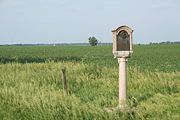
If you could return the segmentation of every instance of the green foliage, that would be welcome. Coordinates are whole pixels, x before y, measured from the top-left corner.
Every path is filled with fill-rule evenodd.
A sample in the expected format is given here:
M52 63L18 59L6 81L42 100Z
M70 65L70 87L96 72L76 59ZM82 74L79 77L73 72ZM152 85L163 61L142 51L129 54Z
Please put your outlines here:
M89 37L88 40L89 40L89 44L92 46L96 46L98 44L98 40L94 37Z
M82 62L87 64L91 64L92 63L98 65L110 67L115 67L118 65L117 61L118 60L113 58L112 51L112 47L110 46L98 46L94 47L86 46L0 46L0 63L10 63L14 62L23 63L30 63L39 62L37 63L51 61L57 62L70 61ZM176 44L178 45L143 45L139 46L137 45L133 47L133 54L131 58L129 59L128 64L130 66L137 66L142 70L148 70L153 71L158 70L166 72L172 71L170 72L180 71L180 62L178 62L180 59L180 45Z
M134 109L134 111L128 111L124 113L118 112L119 111L110 113L106 111L107 108L116 107L118 104L118 73L117 68L102 67L92 64L75 63L70 62L62 63L55 63L51 62L49 63L43 63L39 64L35 63L27 64L10 64L0 65L1 70L0 73L0 119L18 120L21 119L35 119L39 120L44 119L53 119L57 120L61 119L65 120L74 119L72 120L87 119L87 120L100 119L110 120L119 119L171 119L175 120L179 118L180 88L177 86L180 86L180 72L168 72L170 73L159 72L139 71L139 69L135 67L128 67L128 102L130 109ZM67 68L68 90L68 95L64 95L63 93L60 70L61 66L65 66Z
M58 119L67 120L73 119L74 120L92 120L97 119L110 120L129 119L127 120L142 119L166 119L179 120L180 106L180 66L179 57L180 52L179 45L142 45L133 47L134 52L128 63L128 105L131 110L123 113L119 111L113 112L107 112L107 108L117 107L118 103L118 64L117 59L114 59L112 55L111 46L98 46L94 47L86 46L24 46L1 46L0 49L0 101L0 119L13 120L22 120L26 119L31 120L60 120ZM68 91L68 95L64 95L62 86L61 75L61 69L63 65L67 69Z

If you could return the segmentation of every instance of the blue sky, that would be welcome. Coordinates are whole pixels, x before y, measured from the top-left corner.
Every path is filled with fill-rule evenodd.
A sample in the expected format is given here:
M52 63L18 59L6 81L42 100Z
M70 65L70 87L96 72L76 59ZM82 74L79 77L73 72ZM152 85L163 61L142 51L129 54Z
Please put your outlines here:
M112 42L112 35L111 31L112 29L125 24L131 26L134 30L134 43L147 43L151 42L172 41L180 41L180 0L0 0L0 44L11 44L22 43L26 44L31 43L77 43L88 42L88 37L95 36L99 41L104 42Z

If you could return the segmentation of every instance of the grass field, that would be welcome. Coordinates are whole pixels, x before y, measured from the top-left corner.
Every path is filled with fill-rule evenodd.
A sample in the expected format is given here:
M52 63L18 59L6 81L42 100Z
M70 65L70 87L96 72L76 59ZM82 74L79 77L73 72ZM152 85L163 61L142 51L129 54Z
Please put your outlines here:
M95 47L85 46L0 46L0 63L18 62L19 63L31 63L33 62L37 63L48 61L61 61L59 62L65 61L89 63L93 63L93 64L113 67L117 66L117 59L114 59L112 53L112 47L110 46L99 46ZM143 70L158 70L166 72L172 71L172 72L176 71L180 71L180 47L179 43L174 45L146 45L134 46L132 58L128 61L129 66L136 66Z
M0 119L5 120L23 120L27 119L44 120L82 120L86 119L89 120L99 119L112 120L127 119L132 120L137 119L149 119L180 120L180 70L180 45L142 45L138 46L135 46L133 55L128 62L128 106L134 110L132 111L107 113L106 108L116 107L118 104L118 66L117 59L113 58L110 46L99 46L95 47L83 46L5 46L0 46L0 95ZM63 93L60 70L64 65L67 69L68 89L68 96Z

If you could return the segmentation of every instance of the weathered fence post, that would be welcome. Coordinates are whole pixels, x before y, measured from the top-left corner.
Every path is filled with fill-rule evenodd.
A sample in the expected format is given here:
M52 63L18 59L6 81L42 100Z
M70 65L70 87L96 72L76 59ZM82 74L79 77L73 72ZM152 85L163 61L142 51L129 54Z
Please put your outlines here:
M62 74L62 80L64 93L67 94L68 90L67 92L67 85L66 72L66 68L64 66L61 70Z

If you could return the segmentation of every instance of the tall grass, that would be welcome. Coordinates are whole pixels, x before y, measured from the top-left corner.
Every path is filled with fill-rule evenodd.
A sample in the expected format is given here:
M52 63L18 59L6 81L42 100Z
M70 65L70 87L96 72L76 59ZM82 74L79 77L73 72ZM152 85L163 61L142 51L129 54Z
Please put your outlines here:
M180 71L172 72L168 72L157 71L153 72L146 70L142 72L138 66L128 66L128 105L130 109L134 109L134 111L127 111L126 113L118 112L119 111L110 113L106 111L106 108L116 107L118 104L118 67L101 66L96 64L91 63L87 64L74 62L47 62L45 63L30 63L24 64L18 63L0 64L0 119L15 120L33 119L42 120L61 120L59 119L68 120L72 119L75 120L84 120L103 119L107 120L130 119L169 119L178 120L180 117L180 93ZM62 86L60 70L63 65L67 68L68 90L68 95L64 95Z

